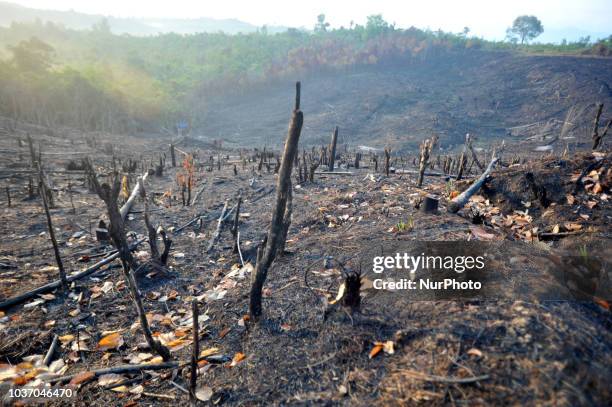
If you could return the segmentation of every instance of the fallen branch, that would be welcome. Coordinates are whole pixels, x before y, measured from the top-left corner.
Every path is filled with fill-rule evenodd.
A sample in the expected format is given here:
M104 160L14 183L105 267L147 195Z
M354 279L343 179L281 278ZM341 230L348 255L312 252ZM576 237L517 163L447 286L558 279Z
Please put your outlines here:
M135 373L150 370L160 370L178 368L180 369L190 365L190 361L171 361L167 362L146 364L131 364L93 370L88 372L93 373L92 379L107 374ZM231 360L230 356L220 355L215 355L211 356L203 357L198 358L198 361L205 360L211 363L217 363L215 364L225 363ZM60 384L68 382L84 372L81 372L70 375L50 378L45 382L50 383L56 383Z
M210 240L206 252L210 252L216 243L220 236L222 228L226 214L229 201L227 200L226 200L220 216L218 220L217 227L213 235Z
M476 193L482 186L492 171L499 158L494 155L491 161L481 176L467 189L449 203L447 210L451 213L455 213L459 211L469 201L470 197Z
M185 224L181 226L173 231L173 234L176 234L180 232L186 228L193 224L205 216L205 213L200 213L195 217Z
M43 365L48 367L52 360L53 356L57 349L59 341L59 337L56 333L53 338L52 342L43 360Z
M421 380L431 382L449 383L456 384L467 384L489 379L490 377L489 375L485 375L462 378L454 377L446 377L434 375L431 375L416 371L412 370L402 370L401 373L413 379L417 380Z
M49 292L61 287L61 280L57 280L20 295L6 300L0 303L0 309L5 309L35 297L41 294ZM92 266L81 272L71 276L67 276L68 283L81 279L92 274L104 266L119 258L119 252L115 252ZM130 246L131 251L135 250L137 246L146 240L144 238L139 240Z
M148 178L149 172L146 172L139 180L136 184L131 193L128 199L125 203L120 209L119 212L121 217L124 222L126 217L137 196L140 194L141 185L140 181L142 181L143 186L147 178Z
M261 195L253 199L249 200L250 203L254 203L260 200L265 197L271 193L275 190L275 187L271 187ZM261 192L259 191L255 191L255 193ZM264 188L263 186L262 188Z

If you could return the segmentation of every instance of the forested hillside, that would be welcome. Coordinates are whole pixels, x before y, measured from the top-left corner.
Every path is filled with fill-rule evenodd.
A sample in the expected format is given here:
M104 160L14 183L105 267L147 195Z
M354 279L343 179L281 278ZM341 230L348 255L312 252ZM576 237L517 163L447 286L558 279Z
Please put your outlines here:
M239 93L282 79L304 77L310 73L341 72L362 67L385 66L437 60L446 56L471 55L477 50L509 50L513 52L542 52L608 55L611 42L609 38L592 46L580 43L551 46L536 45L516 47L509 43L495 43L461 34L425 31L414 28L399 29L383 20L381 16L370 16L366 25L329 30L324 20L319 21L313 33L292 29L271 35L264 27L255 33L231 35L220 33L205 33L188 35L168 34L146 37L112 34L107 20L102 20L88 30L72 30L50 23L14 23L8 28L0 28L0 115L50 127L66 125L88 130L137 133L143 131L158 131L162 128L171 129L178 120L188 120L194 128L201 127L207 104L214 96Z

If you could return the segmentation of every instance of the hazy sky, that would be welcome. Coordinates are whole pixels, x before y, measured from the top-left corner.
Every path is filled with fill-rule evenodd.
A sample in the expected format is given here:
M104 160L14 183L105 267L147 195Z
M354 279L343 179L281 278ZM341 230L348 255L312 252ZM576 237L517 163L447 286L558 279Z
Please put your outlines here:
M474 35L500 39L504 37L505 30L517 15L532 14L541 18L546 31L574 29L610 34L611 10L612 0L411 0L311 0L299 1L277 0L177 0L168 1L122 0L8 0L28 7L66 10L73 9L81 12L126 17L194 18L198 17L235 18L257 25L265 24L312 28L318 14L324 13L332 26L348 25L352 19L357 23L364 23L367 15L382 13L385 19L402 27L412 26L458 32L465 26L469 27Z

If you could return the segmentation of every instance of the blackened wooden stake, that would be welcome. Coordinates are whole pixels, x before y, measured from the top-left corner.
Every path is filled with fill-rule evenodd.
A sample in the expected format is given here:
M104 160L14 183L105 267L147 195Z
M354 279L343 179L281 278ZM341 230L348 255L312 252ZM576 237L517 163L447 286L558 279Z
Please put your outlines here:
M234 240L233 253L238 253L238 244L239 246L238 238L239 224L240 210L241 206L242 198L240 195L238 198L234 220L231 232Z
M330 146L329 168L329 171L332 172L334 171L335 158L336 154L336 149L338 133L338 126L336 126L332 135L332 138Z
M198 362L199 354L199 315L197 303L197 299L192 299L192 317L193 321L192 325L193 333L193 343L191 359L190 390L189 390L191 406L197 405L196 389L197 387Z
M36 160L37 162L35 150L34 148L32 139L29 133L27 135L28 144L30 153L31 163L32 168L36 168Z
M62 261L60 253L58 244L56 239L48 204L47 197L47 188L44 182L44 178L41 166L37 163L38 166L39 182L41 189L40 193L45 211L48 229L51 241L53 246L55 257L59 272L60 279L64 292L67 292L68 288L68 283Z
M385 161L384 168L385 174L388 178L390 171L390 154L391 150L389 148L385 148L384 151L385 157Z
M155 351L164 361L168 361L172 359L168 348L157 340L153 338L144 308L139 290L134 276L134 272L130 270L127 262L121 258L124 276L132 295L134 303L136 307L140 323L141 328L145 337L145 339L151 350Z
M593 124L592 136L593 142L593 148L591 149L595 150L597 147L599 143L600 138L598 133L599 127L599 121L602 113L603 107L603 103L599 103L597 107L597 110L595 118Z
M171 154L172 167L176 167L176 162L175 149L173 144L170 144L170 156Z

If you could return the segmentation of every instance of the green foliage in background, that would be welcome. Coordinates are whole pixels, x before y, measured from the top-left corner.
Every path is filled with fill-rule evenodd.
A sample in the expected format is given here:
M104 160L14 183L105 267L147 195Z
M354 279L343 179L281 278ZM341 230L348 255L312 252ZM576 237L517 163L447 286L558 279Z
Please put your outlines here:
M325 70L340 70L357 66L411 62L451 53L471 52L475 49L498 50L514 50L523 52L560 53L611 55L611 37L591 45L589 38L583 43L566 43L559 45L517 45L510 42L492 42L469 36L469 27L457 34L438 31L425 31L414 28L398 29L378 15L368 16L366 24L331 29L323 14L318 17L313 32L292 29L271 35L264 26L255 33L230 35L222 33L178 34L163 34L145 37L111 34L108 22L102 20L89 30L72 30L50 23L13 23L9 28L0 28L0 115L47 126L75 126L83 130L118 132L158 131L162 126L170 130L178 119L196 120L210 94L231 91L281 78L295 78ZM527 32L522 40L533 38Z

